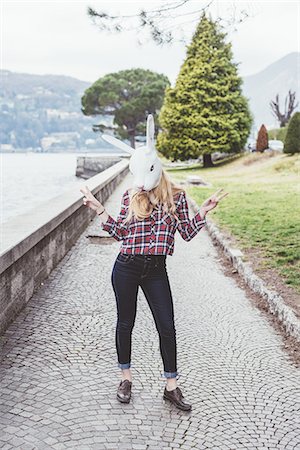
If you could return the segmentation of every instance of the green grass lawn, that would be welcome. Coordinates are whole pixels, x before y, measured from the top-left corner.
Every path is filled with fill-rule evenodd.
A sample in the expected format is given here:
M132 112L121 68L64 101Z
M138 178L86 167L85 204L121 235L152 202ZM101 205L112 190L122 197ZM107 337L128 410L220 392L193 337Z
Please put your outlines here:
M266 267L276 268L286 283L300 293L300 155L290 156L276 153L271 156L253 153L238 156L233 160L220 164L213 168L203 169L200 164L187 169L167 169L168 173L175 181L183 180L190 174L197 174L213 186L206 188L195 186L187 186L186 191L200 205L205 199L222 186L228 194L208 216L217 223L220 229L224 229L235 237L241 250L259 249L264 257L262 264Z

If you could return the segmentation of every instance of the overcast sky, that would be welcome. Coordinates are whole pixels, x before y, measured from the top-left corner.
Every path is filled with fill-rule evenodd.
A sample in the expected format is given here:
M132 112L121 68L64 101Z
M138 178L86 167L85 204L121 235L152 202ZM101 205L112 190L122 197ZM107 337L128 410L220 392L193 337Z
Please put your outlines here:
M144 46L138 46L137 35L133 32L126 32L116 35L111 35L99 31L86 13L88 5L105 12L126 14L138 12L140 8L153 8L163 2L159 1L147 2L143 0L137 2L121 1L43 1L27 1L1 0L1 68L13 71L37 74L55 74L68 75L91 82L110 72L137 67L145 68L166 74L173 85L185 55L185 44L178 43L162 48L147 40L147 34L144 35ZM239 63L239 71L242 76L253 74L263 69L271 63L291 52L300 51L300 1L215 1L209 9L213 19L221 16L224 21L233 17L234 10L237 18L241 17L241 10L246 10L249 16L244 22L236 25L236 31L231 27L223 30L229 32L226 40L232 42L233 46L234 61ZM186 23L183 27L184 35L189 39L194 31L196 22L188 22L189 15L185 17ZM185 11L192 11L209 3L196 0L190 2Z

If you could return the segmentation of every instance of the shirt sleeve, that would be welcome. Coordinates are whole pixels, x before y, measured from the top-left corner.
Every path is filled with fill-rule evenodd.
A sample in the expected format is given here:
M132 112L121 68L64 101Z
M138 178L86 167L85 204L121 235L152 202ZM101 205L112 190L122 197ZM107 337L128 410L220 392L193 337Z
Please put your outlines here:
M177 209L177 213L179 220L177 227L180 234L184 240L189 241L203 228L206 223L206 217L202 218L199 211L191 220L189 217L189 210L185 192L183 191L180 196L180 200Z
M101 222L101 226L103 230L108 232L112 237L119 241L123 240L126 236L128 229L128 225L123 223L123 219L127 216L127 211L129 203L129 197L128 190L126 190L122 197L120 211L118 215L116 221L112 216L108 214L108 218L107 218L106 222Z

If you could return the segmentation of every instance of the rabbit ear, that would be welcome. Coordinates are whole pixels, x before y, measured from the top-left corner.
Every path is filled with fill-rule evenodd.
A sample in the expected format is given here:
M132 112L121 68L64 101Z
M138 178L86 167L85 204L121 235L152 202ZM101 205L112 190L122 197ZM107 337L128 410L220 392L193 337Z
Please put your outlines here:
M155 132L154 119L152 114L149 114L147 118L147 129L146 140L146 144L149 149L154 150L155 146L154 145L154 136Z
M101 136L104 140L113 145L119 148L128 153L132 154L134 150L133 148L113 136L106 134L102 134Z

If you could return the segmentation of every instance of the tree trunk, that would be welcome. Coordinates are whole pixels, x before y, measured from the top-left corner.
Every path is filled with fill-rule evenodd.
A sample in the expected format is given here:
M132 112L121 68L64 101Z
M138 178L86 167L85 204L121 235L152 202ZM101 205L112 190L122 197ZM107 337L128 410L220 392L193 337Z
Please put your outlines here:
M203 167L214 167L213 160L212 162L211 154L203 154Z
M131 132L130 131L129 136L132 149L133 148L135 148L135 131Z

